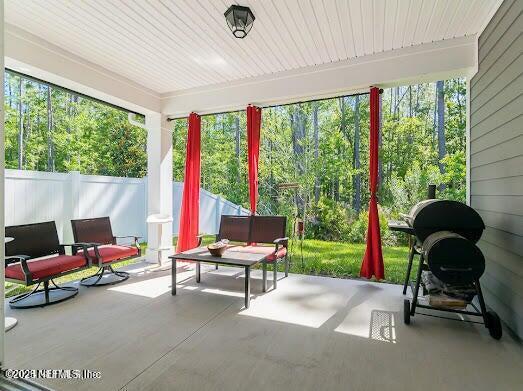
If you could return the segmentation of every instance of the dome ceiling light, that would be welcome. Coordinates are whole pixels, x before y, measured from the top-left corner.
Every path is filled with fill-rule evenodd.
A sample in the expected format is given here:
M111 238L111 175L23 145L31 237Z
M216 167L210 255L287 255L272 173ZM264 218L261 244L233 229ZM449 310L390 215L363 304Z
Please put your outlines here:
M252 28L255 17L250 8L242 6L236 5L231 5L224 14L228 25L231 31L235 37L241 39L245 38Z

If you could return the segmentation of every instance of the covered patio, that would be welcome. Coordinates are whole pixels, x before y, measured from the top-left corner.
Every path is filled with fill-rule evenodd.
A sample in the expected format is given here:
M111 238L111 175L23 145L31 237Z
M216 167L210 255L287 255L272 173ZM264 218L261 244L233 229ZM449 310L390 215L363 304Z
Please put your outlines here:
M0 0L3 7L2 23L4 68L130 112L128 121L147 130L147 177L144 182L147 226L145 255L137 251L137 261L120 268L130 276L120 284L93 288L81 287L76 298L44 308L14 310L3 299L1 310L18 320L17 326L5 334L0 323L0 369L75 369L101 372L98 379L37 379L38 383L56 390L220 390L307 389L404 390L517 389L522 382L523 293L522 136L521 53L523 0L422 1L390 0L245 1L257 18L244 39L234 37L223 15L230 5L222 1L89 1L85 2ZM173 119L189 118L189 133L202 115L246 110L250 169L257 166L250 142L260 136L261 110L276 105L371 93L370 216L366 250L380 252L362 266L361 279L345 279L278 273L278 288L264 291L261 269L251 270L250 307L244 297L247 286L242 268L202 265L201 282L195 280L195 264L178 263L173 288L169 256L197 246L198 222L198 200L184 194L181 215L183 239L173 248ZM404 325L402 286L369 281L383 279L381 249L376 191L380 89L414 83L438 81L453 77L467 78L466 158L467 204L478 212L487 229L478 244L486 259L486 270L481 280L487 306L498 313L505 331L501 340L492 339L483 324L461 322L463 315L449 314L453 321L420 314ZM72 174L71 204L64 207L67 220L86 218L73 201L80 199L80 174ZM257 173L249 176L251 212L256 215ZM1 166L0 222L5 225L4 170ZM197 181L186 168L186 184L194 179L193 189L199 189L199 160ZM200 153L199 139L190 139L186 147ZM72 233L63 230L62 243L72 243ZM38 385L25 383L12 389L40 389ZM0 269L0 293L4 296L4 268Z
M16 315L20 323L6 335L6 368L86 368L102 372L102 378L88 381L44 380L43 384L57 390L165 390L324 389L380 389L395 390L416 389L422 384L429 389L461 390L465 384L472 389L511 389L521 381L522 347L507 337L497 341L489 337L483 326L420 316L409 326L402 324L402 290L396 285L291 274L289 278L282 280L277 290L262 294L261 289L261 270L253 274L251 307L245 310L243 300L243 276L241 269L204 267L200 284L195 283L193 267L179 267L176 302L170 294L170 275L168 271L149 271L146 262L125 268L133 275L126 283L96 290L85 288L76 298L57 306L23 312L8 310L7 315Z

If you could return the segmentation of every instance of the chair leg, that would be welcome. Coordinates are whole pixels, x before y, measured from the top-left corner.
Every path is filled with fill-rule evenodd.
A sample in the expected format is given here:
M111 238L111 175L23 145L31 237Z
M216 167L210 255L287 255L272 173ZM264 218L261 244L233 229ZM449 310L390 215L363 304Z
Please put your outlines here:
M49 281L43 281L44 289L39 290L40 282L31 292L22 294L12 298L9 302L10 308L21 309L40 307L55 304L69 299L73 297L78 293L78 289L75 287L66 286L60 287L52 280L50 280L54 287L49 287Z
M100 267L98 271L94 275L81 279L81 285L89 287L96 286L101 286L117 284L126 280L129 278L129 273L121 271L114 270L111 265L110 265ZM116 278L108 278L107 281L101 282L103 277L111 275L118 277Z
M215 270L218 270L218 264L215 264Z
M288 256L285 256L285 261L284 259L285 265L285 277L288 277L289 271L289 260Z

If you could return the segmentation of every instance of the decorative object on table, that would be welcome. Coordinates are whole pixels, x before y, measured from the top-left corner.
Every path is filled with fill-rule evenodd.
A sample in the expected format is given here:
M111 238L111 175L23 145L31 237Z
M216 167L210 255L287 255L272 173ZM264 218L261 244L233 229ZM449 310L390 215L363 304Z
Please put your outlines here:
M221 257L227 248L228 246L229 241L227 239L223 239L219 241L208 245L207 248L212 256L219 257Z
M254 23L255 17L249 7L242 6L238 5L231 5L224 14L227 24L229 28L235 37L241 39L245 38L252 28Z

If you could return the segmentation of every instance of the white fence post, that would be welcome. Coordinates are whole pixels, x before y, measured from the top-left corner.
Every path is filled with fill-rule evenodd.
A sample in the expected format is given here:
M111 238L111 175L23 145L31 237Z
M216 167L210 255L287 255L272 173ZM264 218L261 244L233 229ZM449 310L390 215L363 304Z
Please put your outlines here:
M68 208L64 212L64 216L67 216L65 221L63 223L63 241L67 243L72 243L74 240L71 227L70 226L70 220L77 219L81 217L81 175L79 171L70 171L68 174L68 178L70 194L70 198Z
M79 171L71 171L70 174L71 202L71 216L74 220L81 217L81 175Z

